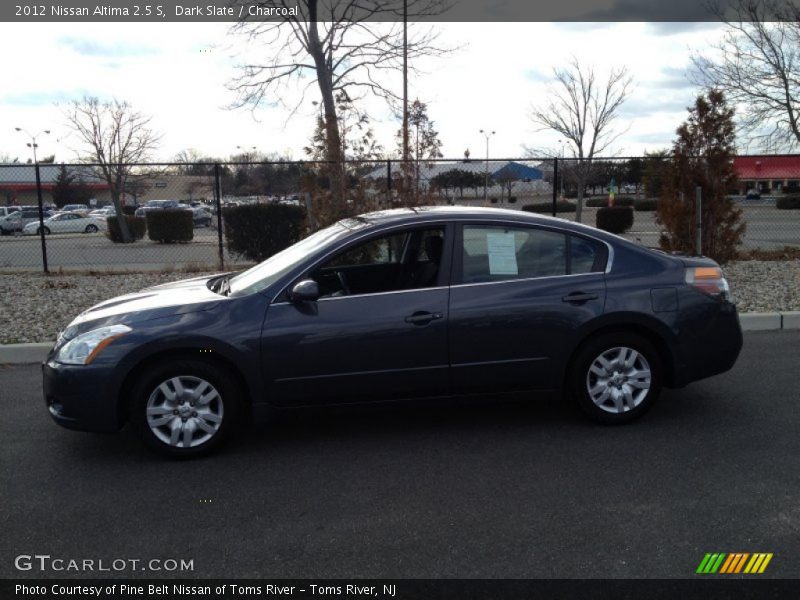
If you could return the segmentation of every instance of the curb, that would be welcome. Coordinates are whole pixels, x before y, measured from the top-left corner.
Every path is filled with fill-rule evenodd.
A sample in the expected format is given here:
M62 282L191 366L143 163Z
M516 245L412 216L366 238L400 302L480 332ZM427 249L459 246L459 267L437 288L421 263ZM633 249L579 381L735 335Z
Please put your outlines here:
M55 342L49 342L45 343L36 343L18 344L0 345L0 365L5 364L21 364L40 363L44 361L48 352L53 346Z
M791 311L787 312L769 312L759 313L757 312L745 313L739 315L741 327L743 331L758 331L779 330L783 329L790 330L800 329L800 311Z
M745 313L739 315L740 323L743 331L800 330L800 311L785 312ZM39 343L0 345L0 365L42 363L54 342L45 343Z

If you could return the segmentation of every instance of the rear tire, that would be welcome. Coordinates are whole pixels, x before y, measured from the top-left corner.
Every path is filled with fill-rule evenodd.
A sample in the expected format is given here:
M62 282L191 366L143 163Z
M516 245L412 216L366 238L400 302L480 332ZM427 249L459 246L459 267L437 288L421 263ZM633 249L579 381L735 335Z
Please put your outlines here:
M662 367L659 354L648 340L636 334L627 332L614 332L599 335L588 340L579 349L570 372L568 386L572 396L590 419L603 424L619 424L631 421L643 415L659 397L662 385Z
M238 426L241 417L243 402L242 392L234 377L225 369L209 361L186 358L172 360L156 365L145 371L134 386L131 397L130 414L131 422L148 448L162 455L177 458L187 458L205 455L218 449Z
M97 226L91 224L86 226L85 231L86 234L96 233L98 230Z

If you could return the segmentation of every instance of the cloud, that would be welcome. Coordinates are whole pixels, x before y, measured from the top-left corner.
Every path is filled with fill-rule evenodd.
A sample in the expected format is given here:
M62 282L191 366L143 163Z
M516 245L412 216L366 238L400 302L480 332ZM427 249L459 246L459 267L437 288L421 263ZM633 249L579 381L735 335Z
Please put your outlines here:
M718 22L651 22L646 24L649 32L655 35L666 35L666 36L684 33L693 33L702 31L719 29L722 25Z
M659 132L650 132L630 135L628 138L629 141L647 144L662 144L666 147L670 146L675 135L675 131L661 131Z
M59 45L64 46L79 54L84 56L109 58L114 57L123 57L146 56L156 55L160 53L158 49L148 46L131 44L124 42L112 42L108 43L100 42L95 40L70 37L61 37L58 41Z
M550 82L554 79L552 73L545 73L538 69L533 68L525 71L525 78L530 81L536 83L543 83Z
M51 105L59 102L63 102L80 95L80 93L60 91L26 91L28 92L10 93L0 98L0 104L24 107L39 107Z
M701 22L717 21L715 16L702 1L694 0L617 0L608 7L591 10L582 15L580 20L595 21L628 22L636 21L641 22L650 22L657 25L665 25L661 32L671 31L675 33L681 30L681 26L692 25ZM683 31L690 30L684 27Z
M651 116L666 113L683 113L691 103L691 99L681 96L670 98L664 98L660 96L655 96L643 98L631 98L620 107L619 113L620 117L629 118L638 118Z

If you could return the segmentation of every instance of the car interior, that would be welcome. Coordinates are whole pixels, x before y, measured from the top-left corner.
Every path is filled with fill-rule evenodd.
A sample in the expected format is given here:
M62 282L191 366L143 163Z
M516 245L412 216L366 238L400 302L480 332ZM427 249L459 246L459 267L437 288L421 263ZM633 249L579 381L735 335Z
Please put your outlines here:
M320 297L333 297L433 287L437 286L444 247L444 227L408 231L372 239L351 248L335 256L313 272L311 276L320 286Z

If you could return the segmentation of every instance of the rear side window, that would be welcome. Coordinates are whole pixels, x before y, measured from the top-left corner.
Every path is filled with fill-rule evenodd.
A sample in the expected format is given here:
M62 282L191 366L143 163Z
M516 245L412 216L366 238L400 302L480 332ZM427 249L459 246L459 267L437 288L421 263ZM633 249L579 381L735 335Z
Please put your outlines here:
M605 267L606 251L602 244L579 236L531 227L518 227L465 225L463 229L462 248L462 283L474 283L580 274L602 271Z
M570 257L570 274L580 274L601 271L605 268L606 253L605 248L602 244L582 237L569 235Z
M462 267L462 278L464 283L484 282L550 276L565 275L567 271L566 236L560 233L532 228L518 228L498 226L466 225L463 230Z

